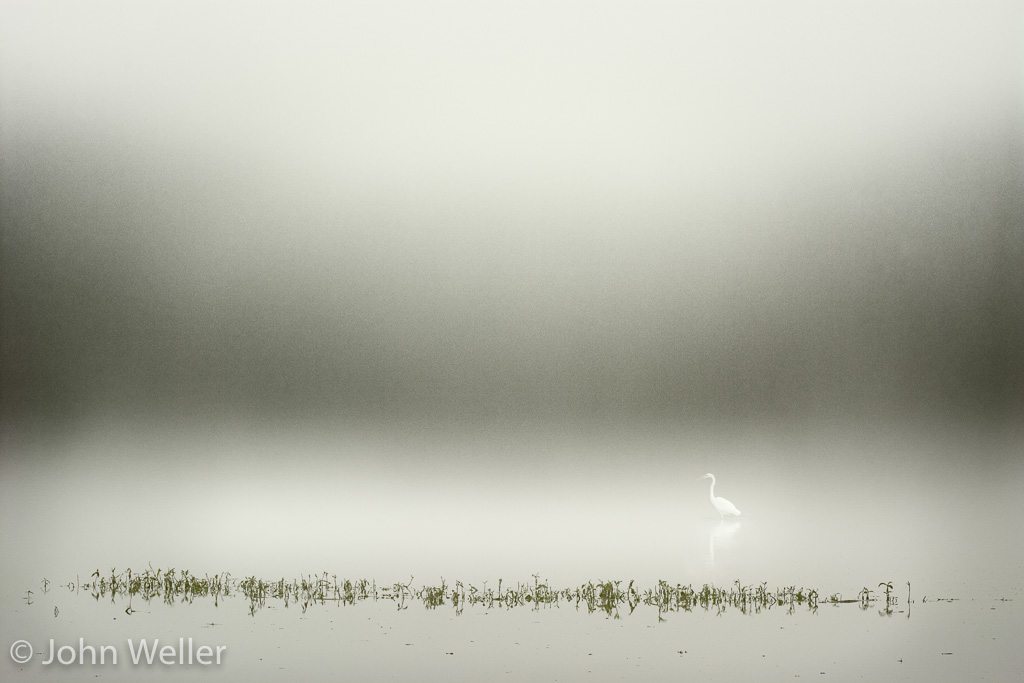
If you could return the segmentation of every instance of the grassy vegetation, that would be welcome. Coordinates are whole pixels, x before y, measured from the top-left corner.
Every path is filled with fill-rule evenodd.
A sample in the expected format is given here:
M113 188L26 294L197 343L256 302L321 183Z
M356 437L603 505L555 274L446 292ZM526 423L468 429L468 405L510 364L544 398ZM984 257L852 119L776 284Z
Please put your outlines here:
M237 579L228 573L200 575L172 568L166 570L149 568L141 572L111 569L108 575L96 570L84 581L67 582L66 589L90 593L95 599L127 600L126 613L131 614L137 601L173 604L190 603L197 599L213 600L215 605L228 598L244 599L253 615L270 602L297 606L304 611L315 605L352 605L364 601L388 601L401 610L419 602L426 609L452 608L459 614L467 605L495 609L567 607L619 617L622 612L632 613L641 605L657 609L659 620L664 613L701 611L721 613L735 609L745 614L780 608L792 612L798 608L816 610L821 605L857 604L864 609L884 599L886 612L898 603L891 582L880 583L878 592L864 587L854 599L845 599L838 592L823 598L818 590L792 586L769 589L766 583L746 585L737 580L725 588L707 584L697 587L660 581L654 586L641 586L632 581L591 581L575 587L557 588L533 574L532 582L510 584L499 578L496 587L477 586L457 581L450 583L442 578L439 584L414 586L413 579L382 586L370 579L348 580L326 572L293 579L264 580L253 576ZM51 590L51 583L44 579L43 591Z

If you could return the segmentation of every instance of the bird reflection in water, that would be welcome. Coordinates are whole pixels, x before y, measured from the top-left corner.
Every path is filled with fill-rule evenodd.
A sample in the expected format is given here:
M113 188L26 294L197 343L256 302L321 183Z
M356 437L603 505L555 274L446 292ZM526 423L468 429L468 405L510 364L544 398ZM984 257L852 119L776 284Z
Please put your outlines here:
M711 527L709 531L709 566L714 569L716 545L720 547L727 547L732 544L733 539L740 529L741 523L735 519L727 519L723 518L716 524Z

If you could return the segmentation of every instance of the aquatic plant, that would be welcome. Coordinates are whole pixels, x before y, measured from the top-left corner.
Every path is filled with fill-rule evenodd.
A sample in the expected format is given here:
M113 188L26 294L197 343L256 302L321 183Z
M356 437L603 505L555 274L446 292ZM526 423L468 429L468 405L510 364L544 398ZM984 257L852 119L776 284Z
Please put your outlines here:
M700 610L722 614L731 609L746 615L779 608L792 612L799 608L817 610L820 604L858 603L864 609L880 600L870 588L862 588L856 599L845 599L838 592L821 599L818 589L790 586L769 589L767 582L747 585L736 579L729 587L660 582L644 589L634 581L607 580L591 581L574 587L556 588L536 573L529 582L510 584L499 578L497 588L489 588L486 581L480 587L460 581L450 583L442 576L439 584L416 586L413 577L384 586L371 579L341 579L327 572L303 575L296 579L264 579L253 576L237 579L227 572L200 575L175 568L155 569L151 566L141 572L111 568L109 575L95 569L86 581L68 581L67 588L76 592L86 591L96 599L127 600L126 614L134 613L133 601L160 601L169 605L210 598L218 607L221 600L237 596L245 600L253 616L271 601L298 606L304 612L314 605L354 605L364 601L389 601L400 611L416 600L427 609L453 608L460 615L466 606L509 609L525 607L535 610L566 605L592 613L602 613L611 618L619 618L621 609L631 614L641 605L656 608L659 621L668 613ZM884 588L886 612L897 602L891 582L881 582L877 586ZM43 593L52 590L50 580L43 579Z

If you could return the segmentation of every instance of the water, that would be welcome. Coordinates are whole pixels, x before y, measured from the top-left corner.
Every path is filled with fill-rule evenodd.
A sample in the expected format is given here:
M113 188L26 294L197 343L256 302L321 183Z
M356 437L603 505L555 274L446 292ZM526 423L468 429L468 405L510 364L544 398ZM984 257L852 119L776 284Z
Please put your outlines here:
M37 655L21 667L5 655L0 673L4 680L192 678L227 680L318 680L328 676L364 680L560 680L807 680L1007 680L1024 674L1024 661L1013 639L1021 632L1022 560L1018 531L1024 506L1015 491L1023 474L1017 441L955 431L883 430L785 435L771 429L692 436L677 431L531 435L320 431L261 433L249 426L235 430L105 431L62 438L8 440L2 485L4 564L3 645L26 639ZM77 587L92 573L152 568L277 579L320 574L423 585L533 582L533 575L565 589L598 580L730 585L802 586L852 600L862 588L892 581L897 602L887 612L883 603L768 609L745 614L736 609L663 613L645 604L614 616L573 606L426 608L414 599L402 610L389 600L301 607L272 600L252 614L245 598L197 599L191 603L133 600L129 616L124 599L95 599ZM126 665L128 638L227 646L221 666ZM90 645L116 644L121 660L117 666L43 666L50 642L77 646L81 637ZM709 503L704 471L717 474L716 492L744 511L739 520L720 520Z
M362 680L474 680L500 678L508 680L668 680L691 674L709 680L756 680L826 676L830 681L864 677L876 680L1007 680L1021 665L1012 643L1021 624L1017 603L967 595L957 600L903 603L888 613L877 604L864 609L851 605L765 610L749 615L735 610L663 614L642 606L618 618L571 607L512 608L471 606L458 613L452 608L426 609L415 602L402 611L389 601L361 602L354 605L268 606L250 616L245 599L223 600L218 608L209 599L173 606L135 602L137 612L127 618L121 601L83 599L55 591L12 613L23 629L19 635L43 647L35 662L19 670L8 665L5 680L104 678L132 680L170 668L173 676L249 680L321 680L329 677ZM176 647L183 633L194 640L193 647L221 645L227 647L220 667L129 665L128 639L157 638ZM44 666L49 639L76 646L83 632L89 644L118 643L119 665ZM58 618L52 618L51 602L62 605Z

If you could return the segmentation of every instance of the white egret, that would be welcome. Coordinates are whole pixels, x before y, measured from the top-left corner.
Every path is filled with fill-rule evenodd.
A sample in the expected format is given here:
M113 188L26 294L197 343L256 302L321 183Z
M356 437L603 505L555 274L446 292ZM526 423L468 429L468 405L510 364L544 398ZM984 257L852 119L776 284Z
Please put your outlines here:
M697 480L710 478L711 482L709 492L710 502L723 519L727 516L738 517L742 513L737 509L733 503L721 497L714 496L714 487L716 482L714 474L708 473L697 479Z

